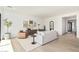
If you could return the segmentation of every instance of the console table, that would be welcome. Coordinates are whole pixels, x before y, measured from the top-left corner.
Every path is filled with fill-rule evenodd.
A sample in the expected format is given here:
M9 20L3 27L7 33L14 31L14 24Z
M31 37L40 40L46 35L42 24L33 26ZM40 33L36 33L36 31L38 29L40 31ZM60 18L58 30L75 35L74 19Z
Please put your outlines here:
M27 38L28 37L28 33L26 32L19 32L18 34L18 38L23 39Z

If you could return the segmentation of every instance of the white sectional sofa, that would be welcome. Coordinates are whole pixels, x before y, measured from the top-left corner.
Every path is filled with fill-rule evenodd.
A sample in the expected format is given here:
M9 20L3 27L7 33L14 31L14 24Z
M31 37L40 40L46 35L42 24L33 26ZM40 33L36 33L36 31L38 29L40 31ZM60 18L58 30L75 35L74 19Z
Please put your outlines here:
M36 37L35 40L36 42L42 45L49 42L54 40L57 39L58 36L56 31L52 30L53 31L48 31L38 32Z

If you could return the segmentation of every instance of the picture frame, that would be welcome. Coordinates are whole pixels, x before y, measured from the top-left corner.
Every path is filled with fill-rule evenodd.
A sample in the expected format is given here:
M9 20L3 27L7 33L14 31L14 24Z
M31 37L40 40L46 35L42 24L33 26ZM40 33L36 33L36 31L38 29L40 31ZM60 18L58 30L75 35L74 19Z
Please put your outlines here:
M28 26L28 21L24 20L23 23L23 27L27 28Z
M31 20L29 20L29 24L33 24L33 21Z

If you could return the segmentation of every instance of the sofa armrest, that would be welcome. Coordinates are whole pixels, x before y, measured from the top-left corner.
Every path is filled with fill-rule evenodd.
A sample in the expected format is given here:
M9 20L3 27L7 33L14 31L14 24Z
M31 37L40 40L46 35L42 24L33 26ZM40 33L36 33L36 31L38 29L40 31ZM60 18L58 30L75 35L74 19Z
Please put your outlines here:
M43 43L43 38L44 36L37 34L35 38L35 41L38 43L42 45Z

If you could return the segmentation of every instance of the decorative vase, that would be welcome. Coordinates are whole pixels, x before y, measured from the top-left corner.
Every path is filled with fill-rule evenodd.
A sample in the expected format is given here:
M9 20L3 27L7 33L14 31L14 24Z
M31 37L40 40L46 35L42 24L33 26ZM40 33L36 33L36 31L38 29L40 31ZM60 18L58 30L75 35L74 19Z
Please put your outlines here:
M4 35L5 40L8 39L12 38L11 37L11 33L5 33L5 37Z

